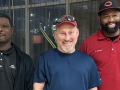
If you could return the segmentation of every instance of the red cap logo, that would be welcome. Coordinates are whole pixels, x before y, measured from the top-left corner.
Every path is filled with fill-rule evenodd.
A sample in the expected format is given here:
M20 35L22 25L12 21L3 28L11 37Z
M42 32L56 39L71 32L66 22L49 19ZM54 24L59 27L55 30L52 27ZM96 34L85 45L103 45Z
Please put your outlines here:
M111 6L112 4L112 2L111 1L107 1L104 5L105 6Z

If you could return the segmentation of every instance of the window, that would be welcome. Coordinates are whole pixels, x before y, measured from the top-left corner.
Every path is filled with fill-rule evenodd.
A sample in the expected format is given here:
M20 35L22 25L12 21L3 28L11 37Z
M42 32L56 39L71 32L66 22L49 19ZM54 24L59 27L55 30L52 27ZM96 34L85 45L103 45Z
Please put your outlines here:
M64 0L30 0L30 4L34 4L45 3L53 2L62 1L66 1Z
M65 14L66 10L65 7L66 9L65 5L56 5L52 6L40 7L30 8L30 17L29 15L30 19L29 23L30 29L30 52L31 50L30 54L34 59L35 60L37 59L40 54L48 50L53 49L53 48L50 44L45 38L41 32L40 29L40 23L42 24L42 28L43 28L45 32L48 36L54 43L55 44L54 40L55 42L52 32L52 28L55 24L55 22L56 18L60 17L60 16Z
M14 9L12 12L12 18L11 16L13 23L14 31L12 37L12 42L13 42L18 45L21 49L23 51L25 51L25 9Z

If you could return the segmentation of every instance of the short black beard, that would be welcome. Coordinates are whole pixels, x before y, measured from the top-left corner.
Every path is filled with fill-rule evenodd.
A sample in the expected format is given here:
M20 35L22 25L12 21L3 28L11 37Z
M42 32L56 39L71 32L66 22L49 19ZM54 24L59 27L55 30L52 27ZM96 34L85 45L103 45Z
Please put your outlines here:
M110 33L114 33L118 31L120 25L120 21L118 22L113 22L115 21L104 24L102 24L101 20L100 23L103 31L104 30L106 32L112 34ZM108 25L109 24L111 23L115 23L116 24L114 28L109 28Z

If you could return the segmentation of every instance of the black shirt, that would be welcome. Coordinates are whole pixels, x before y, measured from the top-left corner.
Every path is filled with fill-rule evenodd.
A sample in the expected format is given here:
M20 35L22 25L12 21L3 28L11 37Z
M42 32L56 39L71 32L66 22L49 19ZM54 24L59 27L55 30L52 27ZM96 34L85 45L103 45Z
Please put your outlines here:
M0 90L13 90L14 86L15 77L16 63L16 52L14 47L12 45L12 47L5 51L0 51Z

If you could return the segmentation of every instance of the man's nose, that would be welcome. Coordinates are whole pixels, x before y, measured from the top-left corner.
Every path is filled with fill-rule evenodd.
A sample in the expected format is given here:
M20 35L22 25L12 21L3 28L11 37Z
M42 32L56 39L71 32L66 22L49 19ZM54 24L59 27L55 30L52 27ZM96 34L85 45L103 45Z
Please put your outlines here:
M70 35L68 34L66 34L65 39L66 41L70 39Z
M2 27L0 25L0 31L2 31Z
M111 16L109 19L109 22L113 22L114 20L113 16L112 18Z

